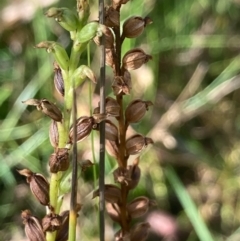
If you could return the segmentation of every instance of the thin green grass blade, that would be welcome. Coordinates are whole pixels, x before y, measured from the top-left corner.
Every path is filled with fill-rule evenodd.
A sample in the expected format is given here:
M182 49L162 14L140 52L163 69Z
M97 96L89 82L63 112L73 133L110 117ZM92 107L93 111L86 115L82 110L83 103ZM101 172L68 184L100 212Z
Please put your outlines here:
M203 219L199 213L195 204L186 190L181 181L178 177L174 170L171 166L167 166L166 168L165 166L165 175L169 182L173 188L176 194L186 213L194 228L196 232L196 233L201 241L214 241L213 237L212 236Z

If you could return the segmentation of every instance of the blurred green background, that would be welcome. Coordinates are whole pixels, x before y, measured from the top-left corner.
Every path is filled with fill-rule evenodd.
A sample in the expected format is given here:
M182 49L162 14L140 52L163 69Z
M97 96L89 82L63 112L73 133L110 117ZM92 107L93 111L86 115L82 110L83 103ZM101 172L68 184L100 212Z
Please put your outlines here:
M151 223L152 228L148 240L189 241L205 241L218 240L236 241L240 239L240 167L239 162L240 130L240 58L239 53L240 47L240 0L167 0L134 0L123 6L121 18L123 20L132 15L148 16L153 20L153 24L147 27L141 37L135 40L125 40L123 53L136 46L140 47L153 56L153 60L138 70L132 71L133 93L125 98L126 104L133 98L142 98L153 102L154 106L140 123L132 126L132 130L148 135L154 140L155 144L142 155L140 166L143 173L138 188L131 193L130 200L137 196L144 195L157 201L157 206L141 219ZM33 108L24 106L21 101L31 98L47 98L61 106L62 100L55 91L53 85L53 59L45 51L36 49L34 45L43 40L51 40L58 41L69 50L71 43L67 33L52 19L48 19L43 15L49 6L65 6L75 9L75 1L66 1L48 0L42 1L12 0L0 2L0 16L1 20L0 33L0 150L0 240L22 241L26 240L20 215L22 209L31 209L35 215L42 217L45 211L32 196L24 178L17 173L17 169L25 167L48 176L48 158L52 151L48 138L49 119ZM93 171L89 170L80 178L79 199L85 205L80 215L81 240L99 240L96 220L97 214L97 201L92 201L90 195L94 188ZM78 97L79 115L88 113L89 101L87 83ZM112 173L117 165L108 155L106 161L106 182L113 183ZM79 158L92 158L91 149L90 137L80 147ZM106 240L110 240L118 229L106 216ZM91 54L93 70L98 74L98 51L92 43ZM92 7L91 19L97 19L97 1L90 1ZM107 93L111 91L111 72L108 68ZM93 103L96 107L98 99L98 86L93 96ZM95 146L98 142L98 135L94 134ZM81 63L87 64L86 55ZM94 155L98 156L97 147ZM66 196L66 209L68 200Z

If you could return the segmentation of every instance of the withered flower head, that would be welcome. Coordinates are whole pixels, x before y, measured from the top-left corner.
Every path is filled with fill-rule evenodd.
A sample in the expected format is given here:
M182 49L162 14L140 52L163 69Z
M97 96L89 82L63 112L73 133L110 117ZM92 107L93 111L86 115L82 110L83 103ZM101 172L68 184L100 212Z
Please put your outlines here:
M23 170L18 170L19 173L27 178L27 183L29 183L31 191L41 204L46 206L49 205L49 184L46 178L42 175L38 173L34 173L28 169L21 169Z
M57 107L57 106L50 102L46 99L39 100L35 99L28 99L30 100L23 101L21 102L27 105L31 105L36 106L39 111L41 111L52 119L58 122L61 122L62 118L62 114L60 110Z
M121 192L120 188L114 185L110 184L106 184L105 187L104 192L105 196L105 200L108 202L113 203L121 203ZM93 199L98 196L99 196L99 189L98 189L93 192Z
M151 138L145 137L139 134L137 134L127 139L126 144L126 151L128 155L134 155L140 152L150 144L153 144L153 142Z
M42 220L43 233L44 232L53 232L60 229L62 221L62 217L60 215L53 213L49 213L51 214L47 214Z
M30 211L28 210L24 210L26 211L22 211L21 216L23 220L23 222L25 226L25 231L27 238L28 236L29 241L43 241L47 240L45 239L43 231L41 225L39 221L36 217L32 216Z
M130 79L126 79L122 76L116 76L115 75L114 80L112 84L113 93L116 95L125 94L129 95L132 87L131 82L127 81Z
M148 209L149 209L150 203L149 199L146 197L142 196L134 199L134 200L127 204L127 208L128 212L132 219L133 218L137 218L142 216L147 213Z
M123 25L123 37L131 38L135 38L141 35L145 28L147 24L149 24L152 22L149 17L143 18L139 16L132 16L125 21Z
M51 145L55 148L59 147L58 146L59 140L59 135L58 131L57 122L53 120L52 120L50 125L49 132L49 137Z
M61 69L57 63L55 61L54 63L54 85L56 89L60 95L64 96L64 90L65 92L64 86L64 82Z
M152 57L151 55L147 55L142 49L138 48L134 48L126 53L123 57L122 61L123 65L123 68L129 70L134 70L139 68L144 64L148 62Z
M83 116L76 120L76 124L77 140L76 140L77 142L81 141L87 137L90 133L95 124L94 121L93 117ZM73 127L72 125L69 132L69 137L70 143L73 143L74 139Z
M69 165L69 155L68 151L70 151L66 148L58 148L56 152L50 155L49 161L50 171L52 173L56 173L60 171L66 171L68 169Z
M124 169L120 167L116 168L118 169L115 169L113 173L114 181L117 183L125 184L127 187L128 185L131 180L130 175L131 174L129 169Z
M136 99L138 100L133 100L127 107L125 113L125 117L127 122L130 123L134 123L138 122L143 118L145 114L148 109L149 105L150 106L154 104L150 101L143 101L140 99Z

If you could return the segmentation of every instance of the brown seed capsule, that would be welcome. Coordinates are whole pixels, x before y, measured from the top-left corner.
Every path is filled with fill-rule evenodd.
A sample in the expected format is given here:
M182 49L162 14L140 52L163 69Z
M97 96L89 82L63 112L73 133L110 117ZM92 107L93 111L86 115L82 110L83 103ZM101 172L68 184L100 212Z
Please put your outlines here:
M121 223L119 222L121 222L120 209L118 205L119 204L113 203L108 203L107 201L106 206L106 210L111 219L115 222Z
M52 121L50 125L49 132L49 137L51 145L55 148L59 147L58 146L59 139L59 135L58 131L57 122L53 120Z
M24 169L18 171L20 174L27 177L27 183L29 183L31 191L41 204L45 206L49 205L49 184L46 178L42 175L38 173L34 173L28 169Z
M134 155L140 152L146 147L149 145L147 144L153 144L153 142L151 138L145 137L139 134L137 134L127 139L126 144L126 151L128 155Z
M109 7L105 9L105 25L109 27L116 27L120 25L119 18L120 20L120 15L119 11L115 10L113 7Z
M62 118L62 114L60 110L57 107L57 106L50 102L46 99L42 99L41 101L41 105L36 107L38 108L37 109L41 110L41 111L52 119L58 122L61 122Z
M26 211L22 211L21 216L22 219L25 226L25 231L27 238L28 236L29 241L45 241L45 239L43 231L41 225L39 221L36 217L32 216L30 211L28 210L24 210Z
M143 197L138 197L133 200L133 201L128 204L127 205L127 209L130 216L134 219L142 216L147 213L147 212L149 208L149 199L147 197L141 196Z
M62 120L62 114L60 110L52 103L45 99L40 100L34 99L28 99L30 100L23 101L21 102L27 105L32 105L37 107L37 109L41 111L52 119L59 122Z
M55 61L54 63L54 73L55 71L54 78L54 85L56 89L60 95L64 96L64 82L61 69L57 63Z
M150 101L143 101L140 99L136 99L138 100L134 100L130 103L129 104L126 109L125 114L126 121L129 123L134 123L138 122L143 118L145 114L148 109L149 105L150 106L154 104Z
M94 125L94 121L93 117L83 116L79 118L78 118L76 122L77 141L77 142L81 141L87 137L90 133ZM70 129L69 133L69 137L70 143L73 143L73 125Z
M114 141L110 141L106 140L106 149L109 155L110 155L116 158L117 159L119 151L118 144L118 143Z
M56 173L60 171L66 171L68 169L69 165L69 156L68 149L66 148L58 148L55 153L51 154L49 160L50 172L52 173Z
M56 237L56 241L67 241L68 239L69 223L69 212L68 210L63 212L60 215L62 223L61 224L60 228L57 232Z
M121 201L121 192L120 188L119 188L116 186L111 184L107 184L106 183L104 192L105 196L105 200L110 203L120 203ZM93 192L93 198L97 197L98 195L99 197L99 189L98 189Z
M130 238L131 241L145 241L147 239L149 231L150 225L148 222L143 222L145 223L140 223L135 226L131 231Z
M142 49L138 48L135 48L127 52L124 56L122 60L124 70L125 69L130 70L134 70L139 68L144 64L148 62L152 57L151 55L147 55Z
M140 169L138 164L139 160L139 156L138 158L134 160L133 165L129 165L128 168L130 174L129 175L131 180L128 183L127 189L130 190L134 189L138 184L140 179L141 173L141 169Z
M43 233L44 232L53 232L60 229L62 221L62 217L59 215L58 214L50 213L51 214L47 214L42 220Z
M118 95L123 94L121 95L128 94L126 95L130 94L130 91L132 87L132 86L128 84L130 83L125 82L125 80L123 76L116 76L115 75L114 80L112 84L112 87L114 95Z
M101 25L101 29L103 34L105 38L105 47L106 49L110 49L113 48L114 41L114 37L112 32L109 28L104 25ZM94 41L97 45L100 45L100 36L97 36L93 39Z

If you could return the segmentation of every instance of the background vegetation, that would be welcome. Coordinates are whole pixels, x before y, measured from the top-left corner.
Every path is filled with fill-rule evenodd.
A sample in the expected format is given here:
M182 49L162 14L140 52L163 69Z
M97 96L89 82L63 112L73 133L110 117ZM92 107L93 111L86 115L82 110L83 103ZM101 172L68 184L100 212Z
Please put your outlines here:
M154 107L148 113L141 124L133 126L133 130L146 134L154 139L155 145L145 153L141 160L142 177L140 185L132 195L145 195L157 201L157 206L143 218L151 223L152 230L148 240L208 241L215 240L219 241L223 240L232 241L239 240L240 212L240 179L239 150L240 140L239 136L240 122L240 59L239 55L240 37L239 32L240 20L239 16L240 0L184 0L180 1L172 0L133 0L125 9L122 20L131 15L149 16L153 22L139 39L125 42L126 50L134 46L140 46L153 56L153 60L135 73L133 82L134 94L127 98L144 98L154 102ZM66 48L69 43L68 34L51 19L47 19L44 15L48 5L75 7L75 1L21 1L1 1L0 52L0 150L0 240L26 240L20 218L20 211L29 208L40 215L44 212L31 195L23 177L15 170L26 167L35 172L48 173L47 160L52 150L48 138L49 119L45 118L33 108L28 108L20 102L29 98L47 98L55 102L61 102L53 87L53 67L51 57L45 52L34 48L35 44L46 39L60 41ZM94 188L95 183L92 170L88 170L79 180L80 184L79 197L84 206L79 218L82 240L98 240L97 218L97 202L91 199L91 192ZM79 115L89 113L88 86L84 85L84 94L78 97ZM90 138L80 146L79 158L92 158L91 149ZM106 240L112 240L113 233L119 229L113 226L110 220L106 217ZM115 164L108 156L106 162L106 182L111 179ZM91 48L93 69L98 73L98 51L93 44ZM91 19L97 19L97 1L91 1L92 9ZM98 99L97 88L92 102L96 106ZM94 133L95 149L97 150L98 136ZM106 82L110 94L111 75Z

